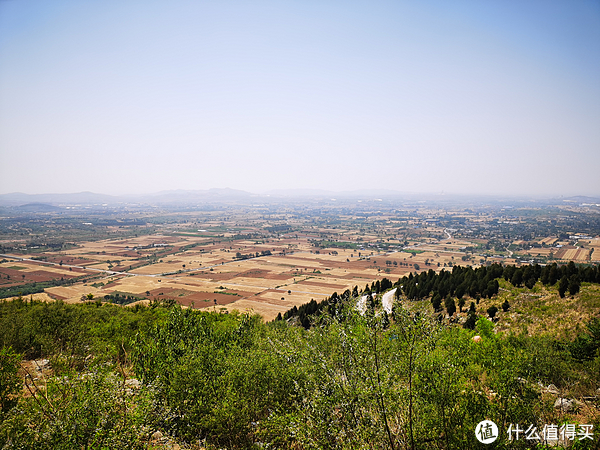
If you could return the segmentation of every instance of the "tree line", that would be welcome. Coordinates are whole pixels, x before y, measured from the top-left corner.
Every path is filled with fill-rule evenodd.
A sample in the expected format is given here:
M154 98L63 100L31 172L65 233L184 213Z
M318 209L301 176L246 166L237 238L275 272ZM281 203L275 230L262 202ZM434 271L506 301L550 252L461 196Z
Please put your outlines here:
M279 314L275 320L286 320L295 317L302 326L307 329L311 327L311 318L323 312L333 311L337 303L351 299L356 299L365 294L370 303L372 294L378 294L394 287L396 288L395 296L397 300L403 297L409 300L421 300L429 298L435 311L440 312L443 306L451 317L456 311L455 297L461 309L466 302L465 296L471 297L478 304L480 298L491 298L499 293L499 284L498 279L503 278L517 288L523 286L532 289L538 280L548 287L558 283L558 292L562 299L568 290L570 295L578 294L582 282L600 283L600 265L578 265L570 262L564 265L554 264L543 266L537 264L521 266L495 264L473 268L469 266L454 266L451 272L443 269L439 272L430 269L413 275L412 272L393 283L386 278L369 283L361 290L356 286L340 295L335 292L329 297L319 302L313 300L298 307L294 306L283 314ZM468 327L473 328L475 324L475 316L468 321ZM493 318L498 309L487 312ZM501 306L506 310L511 306L506 303ZM472 305L469 312L475 313L475 305Z
M53 279L46 281L26 283L14 286L0 288L0 299L19 296L19 295L24 296L44 292L45 289L49 287L60 286L69 286L89 279L89 275L82 275L84 276L71 277L66 279L62 277L59 279Z

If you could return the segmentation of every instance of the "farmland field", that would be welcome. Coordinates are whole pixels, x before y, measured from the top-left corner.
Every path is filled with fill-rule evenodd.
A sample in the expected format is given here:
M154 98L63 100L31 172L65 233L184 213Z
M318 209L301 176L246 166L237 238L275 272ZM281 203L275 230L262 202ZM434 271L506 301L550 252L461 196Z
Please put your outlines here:
M537 212L534 220L527 211L510 210L510 219L504 209L485 206L451 206L418 202L412 204L374 201L358 203L336 201L322 204L307 201L280 204L226 205L186 210L164 210L151 214L144 210L129 214L134 225L112 226L93 225L98 216L63 218L63 222L86 222L88 235L76 237L52 224L52 240L44 228L24 239L16 239L23 233L16 233L34 219L30 216L10 218L22 222L21 228L4 227L1 234L0 289L4 297L32 293L42 298L76 302L89 299L114 301L116 294L124 304L171 299L186 307L257 312L269 321L293 307L384 278L394 281L411 272L451 270L456 265L520 264L552 261L586 263L597 261L600 255L597 212L587 212L580 229L571 230L574 218L569 218L569 232L563 232L560 223L549 229L542 213ZM35 217L36 223L52 223L56 218L47 214ZM589 234L593 239L568 239L573 232ZM116 217L124 213L116 208L111 214Z

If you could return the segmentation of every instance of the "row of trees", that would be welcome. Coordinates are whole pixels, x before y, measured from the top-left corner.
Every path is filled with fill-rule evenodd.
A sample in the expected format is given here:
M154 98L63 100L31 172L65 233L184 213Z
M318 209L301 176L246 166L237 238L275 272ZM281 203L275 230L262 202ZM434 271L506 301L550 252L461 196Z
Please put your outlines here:
M113 303L121 305L126 305L143 299L143 297L139 297L132 294L118 292L114 292L111 294L105 295L103 298L104 301ZM149 295L149 292L146 293Z
M362 291L356 286L351 290L346 290L339 296L336 291L329 297L319 302L313 299L309 302L298 307L294 306L283 314L283 317L280 312L275 320L287 320L295 317L304 328L309 329L315 315L325 312L335 316L336 306L342 302L346 302L352 298L357 299L361 295L366 295L373 302L373 294L378 294L391 289L394 285L389 279L383 278L366 285Z
M558 282L558 291L560 296L564 297L567 291L572 295L579 293L581 282L600 283L600 266L576 265L572 262L560 266L555 263L544 267L537 264L518 267L494 264L477 268L455 266L451 273L444 270L438 273L431 270L415 275L410 274L399 280L396 284L399 288L396 293L398 299L403 294L410 300L427 298L431 296L434 309L439 310L442 303L453 297L457 298L460 302L465 294L474 299L485 298L490 298L498 293L499 287L498 278L502 277L516 287L524 286L532 290L538 280L548 286L554 285Z
M571 296L579 292L581 281L596 283L600 283L600 266L578 266L571 262L566 265L559 266L555 264L543 267L537 264L518 267L495 264L478 268L455 266L451 272L443 270L438 273L432 270L402 277L394 284L386 278L367 284L361 292L356 285L352 291L347 290L340 296L336 293L320 302L314 300L299 307L294 306L283 315L279 314L277 320L286 320L295 317L302 326L307 329L311 326L311 317L325 312L335 316L336 306L340 300L347 300L351 298L356 302L361 295L367 295L367 307L375 307L375 295L396 287L395 297L398 301L403 295L410 300L430 299L435 312L440 312L445 308L447 315L452 316L457 310L456 300L461 311L466 302L464 297L468 295L478 303L480 298L490 298L499 293L499 284L498 279L502 277L517 287L524 285L531 290L538 280L547 285L554 285L558 282L558 293L563 298L568 290ZM468 317L466 327L473 329L475 325L475 303L472 302L469 312L474 317ZM493 318L499 309L492 306L488 311L489 318ZM501 306L505 312L509 306L507 301Z
M262 250L264 251L254 253L246 254L242 254L241 252L237 252L235 257L233 258L237 260L242 260L249 259L262 256L271 256L272 254L270 250Z
M568 290L570 295L575 295L580 289L581 282L600 283L600 267L591 265L577 265L572 261L565 265L559 265L556 263L542 267L536 264L522 267L507 266L504 271L503 277L512 284L517 287L524 285L531 289L539 279L545 285L554 285L559 281L559 293L562 298Z
M35 282L19 284L19 285L4 287L0 288L0 299L4 298L15 297L20 295L24 296L42 292L47 288L55 286L66 286L81 282L90 279L88 275L65 278L63 277L46 281ZM24 281L25 275L22 275Z

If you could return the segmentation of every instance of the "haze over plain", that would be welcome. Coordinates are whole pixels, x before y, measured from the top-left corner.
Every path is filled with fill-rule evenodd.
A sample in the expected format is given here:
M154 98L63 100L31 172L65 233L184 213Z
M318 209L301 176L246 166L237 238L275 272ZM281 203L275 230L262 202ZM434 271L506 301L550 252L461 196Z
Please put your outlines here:
M337 191L369 188L414 192L521 195L599 195L600 189L600 5L597 1L314 2L310 1L130 2L21 1L0 3L0 193L19 192L32 193L93 191L110 194L143 193L172 189L206 189L224 186L258 193L276 189L323 189Z

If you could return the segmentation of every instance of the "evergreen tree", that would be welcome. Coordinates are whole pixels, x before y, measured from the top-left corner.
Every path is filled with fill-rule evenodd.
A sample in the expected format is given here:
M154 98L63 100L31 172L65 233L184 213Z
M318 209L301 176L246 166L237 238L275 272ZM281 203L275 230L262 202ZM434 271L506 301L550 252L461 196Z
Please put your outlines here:
M381 325L383 329L387 329L389 327L390 323L390 321L387 313L384 309L382 312L382 316Z
M568 288L569 281L566 274L560 279L558 290L559 294L561 298L564 298L566 292Z
M401 298L402 292L400 286L398 286L394 294L395 300L399 300Z
M442 299L439 293L436 293L432 298L431 302L433 307L436 312L439 312L441 308Z
M475 329L476 323L476 315L474 312L470 312L468 315L467 319L463 325L464 328L472 330Z
M521 285L523 281L523 273L521 269L516 269L510 281L513 286L517 287L521 286Z
M387 290L393 287L392 282L386 278L383 278L381 281L381 290L382 292Z
M548 277L548 284L550 285L554 285L560 278L560 272L556 263L553 263L550 269Z
M528 289L532 289L535 285L536 281L536 279L532 277L525 280L525 285Z
M456 306L455 302L453 298L450 297L445 300L445 303L446 311L451 318L456 311Z
M375 307L375 302L372 294L370 291L367 295L366 303L367 309L367 311L374 311Z
M569 293L570 295L574 295L578 293L580 289L580 281L578 275L574 274L569 279L568 287Z
M463 283L464 284L460 284L456 289L455 293L456 297L460 299L461 298L463 297L467 290L465 284Z

